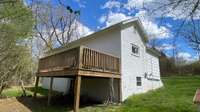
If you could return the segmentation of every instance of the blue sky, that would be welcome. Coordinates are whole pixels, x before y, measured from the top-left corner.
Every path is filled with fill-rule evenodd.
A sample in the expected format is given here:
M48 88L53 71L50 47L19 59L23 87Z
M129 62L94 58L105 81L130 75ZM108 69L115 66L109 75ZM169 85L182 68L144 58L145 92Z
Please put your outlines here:
M160 18L158 17L155 18L151 17L147 17L148 13L141 7L141 2L146 1L144 0L71 0L66 3L66 4L72 7L73 9L82 11L81 12L80 19L81 24L85 25L83 26L87 28L88 28L92 31L97 31L104 27L106 27L122 20L137 16L138 17L142 20L143 24L143 25L146 29L150 39L156 39L159 44L158 49L164 49L165 53L170 56L172 55L172 49L174 48L172 45L172 41L175 35L176 35L175 28L176 28L178 23L182 21L181 19L173 18L175 17L171 16L164 18L165 23L161 24L160 23ZM180 37L179 36L176 42L176 46L178 49L179 53L178 55L182 56L187 59L194 58L196 58L196 52L189 46L184 38ZM153 1L151 0L145 0L148 1ZM122 6L123 3L123 8Z

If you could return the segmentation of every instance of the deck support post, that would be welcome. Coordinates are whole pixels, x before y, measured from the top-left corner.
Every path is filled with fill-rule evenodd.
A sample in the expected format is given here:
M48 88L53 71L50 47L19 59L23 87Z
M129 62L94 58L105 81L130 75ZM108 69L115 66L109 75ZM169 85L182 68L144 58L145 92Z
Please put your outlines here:
M48 100L47 105L49 106L51 102L52 91L53 85L53 77L51 77L50 80L50 86L48 96Z
M39 80L39 76L36 76L36 79L34 91L34 98L36 98L38 89Z
M118 79L118 96L119 100L118 98L118 103L121 103L122 101L122 88L121 83L121 79L122 78Z
M80 99L80 95L81 83L81 76L77 75L75 80L74 91L74 112L79 112Z

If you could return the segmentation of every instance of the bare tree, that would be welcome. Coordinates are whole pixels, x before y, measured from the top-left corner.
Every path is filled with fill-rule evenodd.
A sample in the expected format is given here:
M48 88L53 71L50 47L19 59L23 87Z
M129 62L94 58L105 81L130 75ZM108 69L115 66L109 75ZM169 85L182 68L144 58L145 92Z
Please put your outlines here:
M182 37L186 38L191 46L198 52L200 52L200 37L199 32L200 12L200 0L157 0L150 3L146 3L144 6L144 8L148 10L150 14L156 17L159 17L161 21L160 22L162 25L164 22L165 17L172 17L180 20L177 25L176 30L175 28L176 33L173 40L172 44L173 44L175 48L177 48L176 45L177 45L176 40L177 42L177 37ZM174 49L173 52L173 56L175 57L178 51L176 50L178 49ZM148 8L149 7L151 8Z
M34 38L35 36L38 43L37 49L43 51L39 51L40 55L36 57L38 58L45 51L50 51L57 47L64 46L70 42L77 39L81 36L80 35L77 29L80 23L79 22L80 11L78 10L74 10L69 6L66 4L68 0L55 0L53 4L51 0L42 1L40 0L32 0L30 4L29 5L31 6L34 16L36 24L34 28L35 35L33 35ZM73 88L73 83L74 82L68 79L71 83L70 86L71 84Z
M199 56L200 52L200 21L198 20L194 21L196 20L191 19L191 22L187 23L183 29L181 33L187 40L189 44L193 49L197 51L197 55Z
M44 43L46 50L51 50L56 47L61 46L63 46L68 43L74 39L74 37L78 37L77 31L77 27L79 22L79 19L80 11L75 11L69 6L65 4L66 2L67 1L64 2L60 0L57 0L58 4L53 4L51 0L47 1L48 2L37 0L33 0L31 3L31 5L34 15L36 22L36 24L34 28L35 32L35 36L41 39Z

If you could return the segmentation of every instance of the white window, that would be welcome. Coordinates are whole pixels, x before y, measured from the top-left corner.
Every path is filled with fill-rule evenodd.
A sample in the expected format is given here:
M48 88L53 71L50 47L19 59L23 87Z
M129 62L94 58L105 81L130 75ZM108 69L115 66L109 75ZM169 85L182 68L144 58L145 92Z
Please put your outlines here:
M137 45L131 44L132 46L132 54L135 55L139 56L139 47Z
M142 78L140 77L136 77L137 86L142 86Z

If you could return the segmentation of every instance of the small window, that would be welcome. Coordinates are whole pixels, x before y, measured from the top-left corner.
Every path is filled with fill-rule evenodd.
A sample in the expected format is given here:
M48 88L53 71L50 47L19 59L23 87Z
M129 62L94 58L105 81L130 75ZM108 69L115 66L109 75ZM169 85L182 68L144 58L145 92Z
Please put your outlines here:
M136 77L137 85L138 86L142 86L142 78L140 77Z
M136 45L132 44L132 53L135 55L139 55L139 47Z

